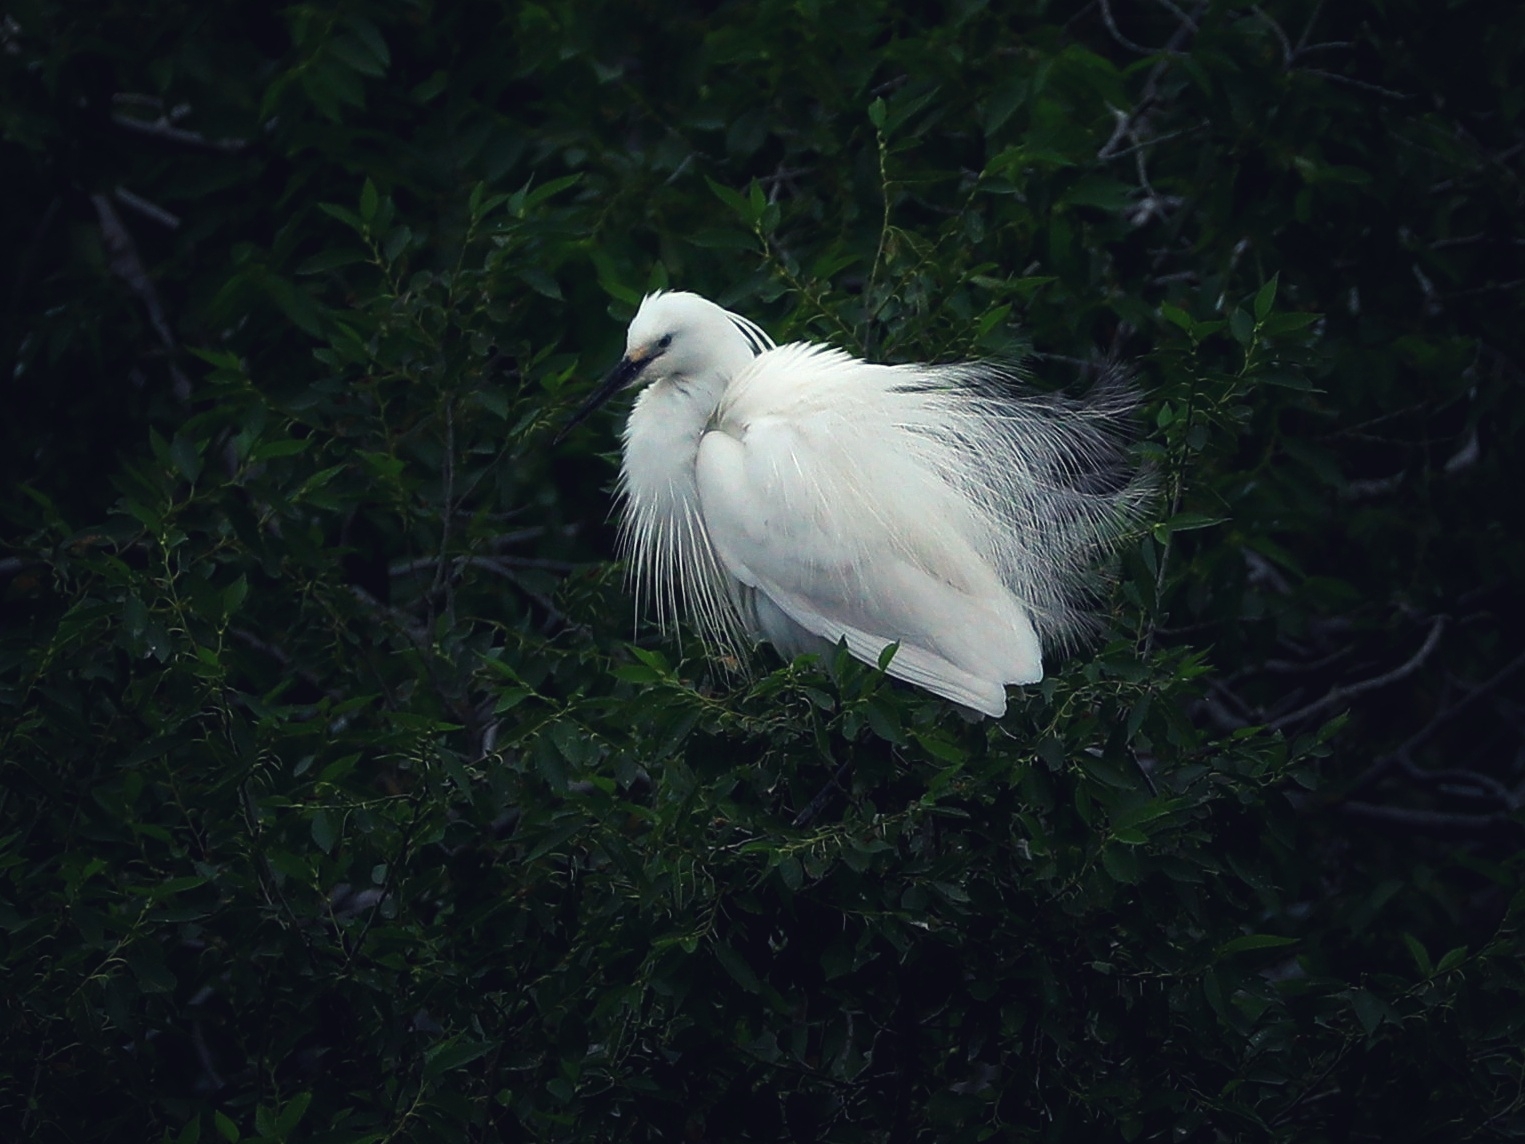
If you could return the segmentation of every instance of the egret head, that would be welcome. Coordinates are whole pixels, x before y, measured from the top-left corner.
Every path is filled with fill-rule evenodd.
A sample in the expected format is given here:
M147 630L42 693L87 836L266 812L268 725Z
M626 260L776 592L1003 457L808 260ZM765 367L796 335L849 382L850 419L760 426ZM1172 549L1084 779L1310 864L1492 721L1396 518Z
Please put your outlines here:
M707 391L713 388L716 400L726 381L757 354L774 347L772 341L751 322L698 295L679 291L647 294L628 329L625 355L563 429L561 438L616 393L626 388L669 382L680 388L701 387Z

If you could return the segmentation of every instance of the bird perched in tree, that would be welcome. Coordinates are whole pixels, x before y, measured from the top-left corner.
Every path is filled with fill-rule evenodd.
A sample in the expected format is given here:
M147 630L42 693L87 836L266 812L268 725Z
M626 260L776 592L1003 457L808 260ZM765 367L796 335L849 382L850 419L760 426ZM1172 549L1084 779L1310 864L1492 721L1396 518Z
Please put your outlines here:
M1084 402L1026 391L1012 366L993 363L873 365L827 345L801 343L778 346L754 323L690 292L659 292L646 296L629 327L625 356L563 430L563 435L620 389L642 385L624 431L621 534L638 596L652 600L663 625L685 612L711 644L735 653L749 640L765 639L786 657L845 644L852 656L874 665L895 644L886 672L989 717L1005 713L1007 684L1033 684L1043 678L1042 648L1066 646L1095 623L1087 608L1097 587L1096 563L1138 520L1152 490L1149 476L1128 463L1121 442L1137 398L1114 371Z

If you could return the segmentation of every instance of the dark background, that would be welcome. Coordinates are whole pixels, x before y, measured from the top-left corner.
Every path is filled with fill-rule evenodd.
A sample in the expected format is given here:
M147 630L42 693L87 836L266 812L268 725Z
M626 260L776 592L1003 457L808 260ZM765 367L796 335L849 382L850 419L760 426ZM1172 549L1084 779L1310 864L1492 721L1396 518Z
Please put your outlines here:
M1525 971L1521 971L1522 605L1525 8L1494 3L779 4L325 3L15 2L0 22L0 1130L22 1140L1459 1140L1525 1136ZM1147 404L1137 449L1165 490L1152 522L1118 558L1104 635L984 724L847 660L726 672L689 637L637 627L608 525L615 420L603 416L555 447L555 429L615 358L639 296L666 284L706 293L770 330L897 362L1031 353L1036 385L1075 388L1108 355L1134 363Z

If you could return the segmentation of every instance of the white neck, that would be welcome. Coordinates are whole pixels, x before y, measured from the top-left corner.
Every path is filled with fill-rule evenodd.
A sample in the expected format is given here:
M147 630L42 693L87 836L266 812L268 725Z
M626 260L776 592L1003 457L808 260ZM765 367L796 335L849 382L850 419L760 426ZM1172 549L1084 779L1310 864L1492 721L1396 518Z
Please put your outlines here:
M755 359L749 343L716 306L715 321L705 333L703 359L679 352L652 362L656 377L638 397L625 427L620 489L624 502L621 537L638 593L652 597L659 619L666 625L681 611L706 618L700 623L721 636L737 627L733 618L737 586L717 561L701 514L695 467L701 439L710 428L730 380Z

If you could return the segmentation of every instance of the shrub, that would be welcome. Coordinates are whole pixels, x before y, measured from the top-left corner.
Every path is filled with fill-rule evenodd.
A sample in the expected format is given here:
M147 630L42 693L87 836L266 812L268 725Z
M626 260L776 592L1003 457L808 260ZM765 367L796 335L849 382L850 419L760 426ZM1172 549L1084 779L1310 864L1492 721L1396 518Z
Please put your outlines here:
M704 14L592 3L143 5L15 4L4 26L5 247L18 253L5 321L0 666L0 943L6 975L0 1117L26 1139L427 1140L1461 1139L1521 1136L1522 952L1518 935L1520 540L1498 509L1520 475L1520 16L1401 0L1357 13L1304 3L1073 7L728 4ZM1123 553L1104 638L1016 696L1006 720L978 724L846 657L727 670L690 639L637 624L610 553L608 422L550 443L646 290L671 283L705 292L785 336L826 340L885 361L1031 353L1039 384L1070 384L1104 354L1136 362L1150 403L1139 450L1166 486L1157 521Z

